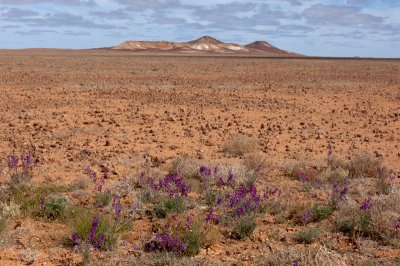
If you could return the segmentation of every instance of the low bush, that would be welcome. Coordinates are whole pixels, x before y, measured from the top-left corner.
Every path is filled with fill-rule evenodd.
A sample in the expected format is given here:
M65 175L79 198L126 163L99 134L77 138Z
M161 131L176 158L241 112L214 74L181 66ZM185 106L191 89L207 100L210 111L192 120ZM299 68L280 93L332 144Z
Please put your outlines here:
M333 214L334 210L335 209L331 206L327 205L314 204L313 207L313 216L315 221L321 221L329 217Z
M46 184L39 187L25 186L27 185L12 188L11 195L11 200L20 205L21 206L21 210L24 215L30 215L36 217L42 216L43 212L44 204L46 203L46 199L50 196L56 194L66 192L70 190L70 188L64 186L56 185Z
M252 152L256 150L258 146L258 143L257 139L242 134L238 134L232 136L224 143L222 148L224 153L230 156L241 156L247 153Z
M300 243L309 244L315 242L320 235L321 234L321 230L317 228L310 228L299 232L296 236L296 241Z
M191 158L188 156L184 156L179 158L178 158L173 161L170 169L170 173L177 174L181 175L187 178L196 178L200 177L199 170L202 165L202 163L198 160Z
M165 197L165 198L155 206L155 213L158 218L165 218L168 214L175 213L183 213L186 209L186 201L184 198L180 197L175 198Z
M251 236L256 227L256 222L255 215L253 214L247 214L238 218L232 231L232 234L233 238L238 239L242 239Z
M273 166L272 162L268 161L267 160L264 156L257 154L248 154L243 160L243 165L250 170L260 173L268 172L272 170Z
M44 206L41 206L43 211L43 215L47 218L52 220L60 218L62 216L67 204L67 200L65 197L59 196L58 197L54 197L44 203L40 203Z
M90 248L97 250L112 250L116 245L122 233L130 228L130 224L124 221L118 220L115 219L106 215L96 214L84 208L76 207L69 211L70 216L68 220L72 230L71 240L75 246L82 249L85 251Z
M149 237L149 238L144 244L145 251L152 251L171 252L177 255L195 256L199 253L201 248L209 246L215 241L215 232L212 225L203 223L202 221L198 219L194 220L194 214L189 214L187 215L175 215L169 216L165 224Z
M363 236L370 237L384 244L389 244L397 246L400 246L400 207L398 203L400 200L400 191L396 190L391 192L387 195L380 195L364 200L361 204L357 204L354 200L342 203L339 207L336 223L339 230L347 234L352 235L357 234Z
M95 199L96 201L96 206L99 207L104 207L108 206L111 202L112 198L112 195L110 191L106 191L104 192L100 192L96 193Z
M381 167L381 161L377 158L376 158L371 154L365 153L363 154L359 154L354 157L349 163L347 167L347 168L349 172L349 176L352 178L360 178L358 177L367 178L373 178L377 177L378 173L378 168Z
M7 226L7 222L6 218L2 217L0 217L0 234L5 231Z
M3 219L9 218L13 218L13 219L18 217L22 214L21 213L20 205L17 204L13 202L11 202L8 204L4 203L0 203L0 217L5 218Z

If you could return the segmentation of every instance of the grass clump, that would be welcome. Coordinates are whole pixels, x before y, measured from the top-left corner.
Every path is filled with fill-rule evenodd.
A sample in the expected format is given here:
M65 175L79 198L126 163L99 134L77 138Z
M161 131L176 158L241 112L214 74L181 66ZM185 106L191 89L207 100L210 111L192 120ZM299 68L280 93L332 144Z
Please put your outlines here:
M353 178L360 178L358 177L367 178L373 178L377 177L378 173L378 168L381 167L381 163L379 159L375 158L373 155L366 153L364 154L360 154L355 156L349 163L347 167L349 172L349 176Z
M224 153L230 156L241 156L245 154L256 150L258 145L258 143L257 139L242 134L238 134L230 137L223 145L222 149Z
M98 207L104 207L108 206L111 202L112 198L112 195L110 191L106 191L104 192L100 192L96 193L95 200L96 201L95 205Z
M130 227L129 223L128 223L114 219L106 215L94 214L93 212L81 207L76 207L70 210L70 217L68 222L71 227L73 232L71 238L74 245L84 250L90 248L97 250L112 250L116 245L120 237L121 233L127 231Z
M40 217L43 213L43 208L46 203L46 199L50 196L55 194L69 191L68 187L57 185L48 184L38 187L33 187L24 185L12 188L11 195L11 200L20 205L21 206L21 210L24 215L29 215L35 217Z
M66 198L61 196L62 197L55 197L46 202L42 208L43 210L43 215L47 218L51 220L54 220L60 218L63 214L67 204L67 200Z
M235 239L239 239L240 240L251 236L256 227L256 222L255 215L253 214L247 214L238 218L238 219L234 228L233 227L232 235Z
M268 172L273 168L273 166L272 162L268 161L267 160L264 156L256 154L248 154L243 160L243 164L247 169L261 173Z
M221 199L223 195L221 194L223 193L218 190L214 189L209 188L211 189L207 189L204 193L204 199L207 205L212 207L216 205L218 200L220 200Z
M183 156L179 158L178 158L173 161L170 169L170 173L177 174L181 175L187 178L199 178L200 176L199 170L202 165L200 161L196 159L191 158L188 156Z
M339 231L340 231L351 236L358 235L371 238L383 244L389 244L398 247L400 246L400 207L398 203L400 202L400 190L395 190L386 195L377 195L361 203L356 203L355 201L343 202L339 207L336 223Z
M5 218L3 219L10 218L16 218L20 216L21 214L21 209L20 205L13 202L8 203L10 204L2 203L0 203L0 217Z
M145 251L151 252L156 251L181 256L194 256L198 254L202 248L211 246L215 241L219 231L215 231L213 225L207 224L197 218L195 221L193 212L186 215L181 214L179 215L170 215L165 222L165 224L157 229L144 244Z
M310 244L316 241L320 235L321 234L321 230L317 228L310 228L299 232L296 236L296 241L300 243L306 244Z
M334 210L335 209L331 206L327 205L314 204L312 210L313 208L313 216L315 221L321 221L328 218L329 217L333 214Z
M186 202L184 198L180 197L174 198L166 197L158 203L155 207L155 213L158 218L163 218L167 217L168 214L173 213L183 213L186 209Z
M7 220L5 218L1 217L0 218L0 234L4 232L6 230L7 224Z

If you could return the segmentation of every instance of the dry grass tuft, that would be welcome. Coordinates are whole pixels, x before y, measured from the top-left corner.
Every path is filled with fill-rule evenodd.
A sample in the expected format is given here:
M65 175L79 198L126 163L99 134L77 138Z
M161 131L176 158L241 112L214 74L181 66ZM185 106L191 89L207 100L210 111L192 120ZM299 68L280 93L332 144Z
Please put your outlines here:
M257 171L260 173L266 173L272 171L274 167L273 162L267 160L263 155L255 154L248 154L243 160L243 165L247 167L250 170Z
M298 265L317 266L347 266L345 258L335 251L329 249L324 246L320 246L319 248L306 248L298 250L290 248L286 249L280 250L272 255L273 256L263 257L263 261L261 261L256 265L274 266L291 265L295 265L295 262L298 262Z
M256 138L241 134L231 136L224 144L223 147L223 151L226 155L233 156L241 156L248 153L252 152L256 150L258 146L258 141Z
M377 177L378 172L377 174L378 169L381 165L381 161L373 156L373 155L367 153L361 154L355 156L350 162L347 167L349 172L349 176L353 178L357 178L361 177L366 178L372 178Z
M400 190L396 190L387 195L379 195L372 197L372 205L370 209L366 211L360 209L360 204L351 199L347 202L342 203L339 208L337 215L337 224L340 230L351 235L358 234L362 236L368 236L384 244L388 244L396 246L400 246L400 232L395 227L396 222L400 216Z
M187 178L195 178L199 177L199 170L202 165L201 161L192 158L188 156L182 156L182 157L175 159L172 163L170 170L171 173L176 173L182 175Z
M400 246L400 232L395 230L395 224L396 220L400 218L400 190L396 190L388 195L380 195L373 198L373 205L371 209L371 220L372 226L377 237L381 239L385 242L396 246Z

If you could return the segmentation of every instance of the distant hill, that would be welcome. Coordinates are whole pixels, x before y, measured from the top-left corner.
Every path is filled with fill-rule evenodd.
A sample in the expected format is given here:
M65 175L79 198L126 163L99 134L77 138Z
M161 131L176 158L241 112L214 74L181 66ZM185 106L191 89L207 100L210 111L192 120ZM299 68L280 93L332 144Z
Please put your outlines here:
M300 56L302 55L282 50L273 46L267 42L263 41L258 41L245 45L233 43L226 43L209 36L204 36L195 40L184 42L154 41L126 41L116 46L110 48L110 49L117 50L140 51L145 52L183 53L190 54L240 54L274 56Z

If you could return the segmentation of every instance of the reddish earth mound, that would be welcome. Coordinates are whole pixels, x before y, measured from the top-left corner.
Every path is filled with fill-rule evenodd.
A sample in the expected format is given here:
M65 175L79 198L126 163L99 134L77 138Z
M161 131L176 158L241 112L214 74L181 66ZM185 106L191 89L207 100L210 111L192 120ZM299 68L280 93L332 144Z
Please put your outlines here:
M267 42L259 41L244 46L240 44L232 43L226 43L209 36L204 36L195 40L186 42L149 41L126 41L110 49L117 50L141 51L152 52L170 52L202 54L203 53L210 54L254 54L270 56L299 56L299 54L288 52L280 49L271 45Z

